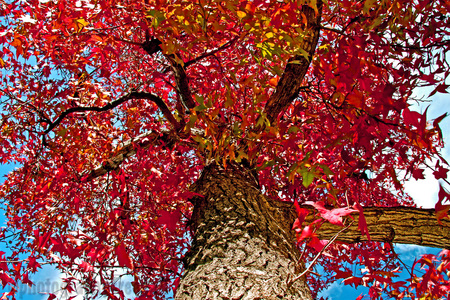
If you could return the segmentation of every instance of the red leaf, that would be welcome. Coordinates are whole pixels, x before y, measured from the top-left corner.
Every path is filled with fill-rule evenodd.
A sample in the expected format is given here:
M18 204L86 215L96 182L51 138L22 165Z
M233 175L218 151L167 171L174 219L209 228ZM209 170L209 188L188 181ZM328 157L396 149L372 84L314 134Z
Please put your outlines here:
M414 111L410 111L409 108L405 108L402 113L404 120L405 124L409 126L414 126L417 128L421 127L419 126L421 118L422 120L422 115L419 113Z
M174 210L176 211L160 211L160 216L156 222L158 224L162 225L166 225L167 229L170 231L175 231L177 227L177 224L181 216L181 214L179 210Z
M385 87L383 91L383 97L386 98L392 98L392 96L396 90L396 89L393 85L388 83Z
M439 123L445 118L448 116L448 113L444 113L444 114L435 119L434 119L433 123L433 127L436 128L437 128Z
M352 286L356 287L360 285L362 280L360 279L362 278L352 276L352 277L347 278L343 281L345 285L354 285Z
M358 203L356 203L353 207L357 209L359 213L358 228L363 236L365 233L369 241L371 240L370 238L369 231L367 225L367 224L363 211L363 207Z
M440 224L442 224L440 220L446 217L448 217L448 212L450 209L450 204L445 204L444 206L443 201L444 203L445 199L450 200L450 195L440 184L440 189L438 195L438 199L439 199L435 206L435 210L437 219Z
M306 217L309 213L309 210L301 207L300 206L296 200L294 203L294 207L295 206L298 216L298 217L295 222L294 221L293 229L297 228L301 228L301 226L303 223Z
M449 85L443 84L439 84L429 95L428 97L430 97L437 93L437 92L444 93L448 93L446 89L450 86Z
M347 278L351 276L352 276L353 272L349 270L342 271L340 270L335 270L336 275L335 276L336 279L340 279Z
M5 274L2 270L2 272L0 272L0 279L2 283L3 289L7 284L11 284L14 285L15 283L15 282L6 272Z
M363 294L361 294L354 300L359 300L363 299L364 295L363 297Z
M297 237L297 241L300 242L305 239L308 238L314 237L315 236L313 228L311 225L308 225L303 228L301 235Z
M433 127L437 132L439 136L440 141L441 140L443 139L441 127L440 129L439 124L445 117L449 116L447 115L449 114L445 113L444 114L435 119L434 119L433 123Z
M440 165L439 161L437 161L436 165L436 169L433 173L436 179L446 179L447 177L447 172L450 170L441 166Z
M81 270L83 270L85 272L90 272L94 271L94 270L93 266L85 261L83 261L79 266Z
M131 269L133 269L133 264L131 259L127 252L127 251L124 245L123 244L119 244L115 249L115 253L117 257L119 265L121 266L125 266Z
M299 219L298 217L294 222L292 229L296 231L296 232L300 232L301 230L301 224L302 224Z
M331 223L335 225L344 226L342 222L342 217L351 214L352 212L356 212L358 210L347 208L338 208L330 210L326 209L323 202L319 201L320 202L311 202L307 203L310 204L314 206L319 212L320 216Z
M40 269L41 265L35 260L37 259L33 256L32 256L27 259L28 261L28 266L27 266L32 272L36 272L39 267Z
M312 247L314 249L318 252L322 251L323 248L327 245L328 241L324 240L320 240L315 236L313 236L311 240L308 244L308 246Z
M412 173L413 178L417 180L421 179L425 179L425 177L423 173L424 171L424 169L415 169Z

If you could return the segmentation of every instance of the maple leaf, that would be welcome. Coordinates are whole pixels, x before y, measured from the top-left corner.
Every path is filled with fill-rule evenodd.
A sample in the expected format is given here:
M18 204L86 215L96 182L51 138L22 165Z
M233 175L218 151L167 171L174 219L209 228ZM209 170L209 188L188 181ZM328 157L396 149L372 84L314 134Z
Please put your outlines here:
M133 263L123 243L122 243L115 247L115 253L118 260L118 262L120 266L124 266L130 269L133 269Z
M405 124L414 126L419 129L422 118L422 115L419 113L414 111L410 111L409 108L405 108L403 111L403 116L405 123Z
M438 92L443 93L448 93L447 90L447 89L449 86L450 85L443 84L439 84L429 95L428 97L431 97Z
M359 277L352 276L343 280L344 284L347 285L352 285L356 288L357 286L361 285L362 281L363 280Z
M366 220L363 212L363 208L359 203L355 203L355 204L353 207L359 212L358 229L360 230L361 234L365 234L370 242L370 240L371 240L368 229Z
M293 225L293 229L297 229L300 230L301 226L303 223L306 217L309 213L309 210L305 208L300 207L300 206L297 200L296 202L295 200L294 205L298 215L298 217L295 221Z
M347 208L337 208L330 210L326 209L324 205L324 202L320 201L318 202L307 202L305 203L314 206L319 212L320 216L331 223L335 225L344 226L342 222L342 217L346 216L352 213L357 211L358 210Z
M301 234L297 236L297 241L300 242L304 240L304 239L311 238L317 238L314 232L314 230L313 226L309 225L306 226L302 228L304 229L301 229Z
M4 288L9 284L14 285L15 283L15 281L6 273L2 271L0 271L0 279L2 283L2 287Z
M433 173L436 179L446 179L447 177L447 172L450 170L441 166L439 161L438 160L435 167L436 169Z
M450 200L450 195L440 184L440 188L438 194L438 201L435 206L436 216L438 220L439 223L442 224L440 220L446 217L450 217L448 216L448 212L450 209L450 204L443 204L446 200Z
M327 245L328 241L324 240L319 240L316 236L312 236L311 240L309 241L307 245L311 247L316 251L318 252L322 251L323 248Z
M424 179L425 179L425 177L423 173L424 171L424 169L414 169L414 172L413 170L412 175L415 180Z
M29 267L31 271L36 272L37 269L42 267L41 266L37 261L36 258L37 257L31 256L28 259L27 257L28 265L28 269Z

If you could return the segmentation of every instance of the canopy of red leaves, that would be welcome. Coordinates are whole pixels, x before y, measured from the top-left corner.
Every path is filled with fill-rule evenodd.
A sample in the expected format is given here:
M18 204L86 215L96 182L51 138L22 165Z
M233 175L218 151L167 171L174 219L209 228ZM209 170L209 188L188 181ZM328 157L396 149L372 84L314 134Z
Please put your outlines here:
M449 47L449 5L447 1L374 1L326 0L322 7L315 1L230 1L42 0L14 1L0 0L0 92L2 108L0 162L21 165L7 177L0 191L8 221L0 236L3 242L10 242L8 253L0 252L0 280L3 286L28 281L28 274L37 270L40 262L51 261L62 271L75 276L66 284L69 290L75 281L82 282L92 297L102 294L112 299L124 297L113 280L118 276L131 275L135 294L143 298L163 298L183 272L181 260L189 245L188 221L191 211L189 185L195 182L206 162L248 161L259 173L260 184L267 195L284 201L315 202L325 219L337 223L349 212L343 207L414 205L401 184L410 177L423 178L423 161L438 160L434 173L437 179L447 178L448 165L439 153L443 138L438 124L445 115L430 123L426 114L411 110L414 87L432 85L433 93L447 93L445 81L450 71L445 57ZM368 243L364 245L335 245L322 263L328 275L308 278L315 294L334 280L345 279L346 284L370 286L370 295L375 298L384 293L394 297L401 295L448 295L448 289L436 287L449 278L442 275L449 270L448 251L441 254L442 264L435 268L435 257L424 258L416 263L429 269L422 279L413 273L410 282L395 282L395 275L400 266L388 244ZM312 62L297 96L273 121L265 108L287 64L296 64L295 54ZM299 46L306 37L307 19L300 8L308 4L321 18L319 43L312 58ZM358 260L367 268L363 276L357 279L344 264ZM103 167L104 172L97 176L92 171Z

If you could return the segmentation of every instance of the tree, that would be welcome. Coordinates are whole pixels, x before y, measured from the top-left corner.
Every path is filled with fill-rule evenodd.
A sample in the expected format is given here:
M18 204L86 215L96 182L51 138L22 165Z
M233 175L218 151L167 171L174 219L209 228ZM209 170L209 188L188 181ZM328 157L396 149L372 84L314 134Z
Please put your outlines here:
M80 282L90 298L103 295L112 300L125 297L116 284L117 277L130 276L138 299L161 299L173 288L177 299L310 299L334 280L344 279L346 284L369 286L370 298L386 297L441 298L449 295L450 252L444 249L439 256L424 255L413 267L409 281L398 281L395 275L403 268L391 243L412 243L449 249L448 191L441 187L435 211L417 208L402 187L407 178L423 179L423 171L432 161L435 178L447 183L448 164L438 153L443 144L439 123L447 114L432 121L410 108L416 86L433 85L433 93L446 93L449 16L449 4L444 1L208 1L31 0L18 2L5 0L1 2L0 61L2 81L1 163L18 163L22 166L10 174L0 190L9 221L0 236L9 251L0 253L0 279L4 285L31 284L28 276L44 263L52 263L65 274L66 290L71 291ZM361 276L354 274L347 264L357 261L366 269ZM425 270L422 277L415 271L422 266Z

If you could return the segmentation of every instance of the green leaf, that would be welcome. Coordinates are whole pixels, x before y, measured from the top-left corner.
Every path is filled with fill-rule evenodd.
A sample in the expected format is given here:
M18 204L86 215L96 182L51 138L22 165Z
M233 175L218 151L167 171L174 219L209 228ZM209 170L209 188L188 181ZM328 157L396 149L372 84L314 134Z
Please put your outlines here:
M377 0L366 0L364 3L363 11L366 15L370 12L371 8L372 8L378 5Z
M61 130L57 132L57 136L58 135L62 137L64 137L66 134L68 130L67 128L65 128L61 129Z
M301 130L300 129L300 128L296 126L292 126L290 127L289 127L288 131L289 135L291 133L296 133Z
M322 169L324 173L325 174L329 176L334 175L334 174L328 166L323 164L318 164L319 167L322 168Z
M196 111L202 111L208 108L205 104L204 101L204 97L200 95L195 95L195 97L196 99L199 104L198 106L193 109Z
M305 168L301 168L299 172L302 177L303 180L302 183L306 189L310 185L314 179L315 176L316 175L307 169Z
M303 49L299 49L301 55L309 62L310 60L310 56L308 52Z

